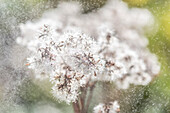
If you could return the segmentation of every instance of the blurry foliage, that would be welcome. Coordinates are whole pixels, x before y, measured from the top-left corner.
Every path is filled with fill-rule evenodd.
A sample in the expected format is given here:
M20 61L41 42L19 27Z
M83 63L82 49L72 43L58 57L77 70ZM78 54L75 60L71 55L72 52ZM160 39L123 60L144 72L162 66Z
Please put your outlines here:
M150 36L148 36L149 42L149 46L148 46L151 51L157 55L161 64L161 70L160 74L156 79L156 80L152 82L149 86L146 87L146 91L150 92L149 93L149 97L150 102L145 105L145 110L144 108L143 112L148 113L169 113L170 111L170 1L168 0L149 0L143 7L148 9L154 14L156 22L158 22L155 24L158 24L158 29L157 33ZM131 0L124 0L127 1L131 6L133 1L129 2ZM133 4L133 6L139 6L139 4ZM142 0L137 0L140 1Z
M122 112L123 113L170 113L170 0L123 0L128 3L130 7L137 7L146 8L150 10L153 14L158 25L158 32L153 31L148 35L149 43L149 49L158 56L159 60L161 64L161 70L160 74L150 85L145 87L143 86L133 87L126 91L118 91L115 93L119 94L122 106L125 107ZM0 3L0 21L1 19L0 26L0 31L1 47L0 49L4 49L4 53L7 48L3 48L3 45L9 45L14 42L6 39L7 38L16 38L13 36L17 36L16 27L19 23L24 23L28 20L33 20L41 16L42 12L48 9L57 7L58 0L1 0ZM65 113L70 112L70 107L66 107L69 109L65 109L66 105L62 103L60 104L56 103L55 99L48 93L45 93L47 89L44 89L38 85L32 82L28 82L21 87L21 91L20 93L20 97L23 103L28 107L34 106L37 101L41 101L43 99L52 103L55 103L57 107L63 109ZM85 13L89 12L93 10L101 7L107 0L73 0L82 3ZM128 96L122 100L121 100L121 96L123 97ZM108 87L107 85L104 87ZM93 104L96 102L92 102ZM69 1L71 0L64 0ZM114 90L114 86L113 87Z
M153 35L148 36L149 42L149 49L158 56L161 66L161 71L159 76L148 86L144 89L149 93L149 98L148 96L149 102L147 103L141 103L141 105L145 106L141 112L139 113L169 113L170 111L170 1L168 0L148 0L147 3L143 4L142 2L137 3L134 1L143 1L144 0L137 0L131 1L133 0L123 0L125 1L132 7L141 7L141 6L150 10L153 14L155 16L156 24L158 24L158 30L156 34L154 32ZM146 100L144 97L143 100Z
M21 100L19 104L24 105L26 105L24 106L28 108L27 109L28 113L34 113L34 111L32 110L34 110L36 106L39 107L39 106L47 104L48 105L50 104L59 109L63 112L66 113L68 112L71 113L71 106L66 105L66 103L59 103L55 101L57 101L53 96L51 92L50 94L50 89L51 85L48 80L38 81L31 80L28 82L27 80L24 85L19 88L20 90L19 95L18 95L20 99ZM36 105L38 104L38 106Z

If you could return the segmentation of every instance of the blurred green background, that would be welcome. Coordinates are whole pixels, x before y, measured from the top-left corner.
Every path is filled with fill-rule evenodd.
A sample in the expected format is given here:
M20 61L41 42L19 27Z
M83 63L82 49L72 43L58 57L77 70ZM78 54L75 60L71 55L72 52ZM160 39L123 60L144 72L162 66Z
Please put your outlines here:
M133 7L146 8L152 12L155 17L156 23L154 27L158 27L158 29L146 34L148 36L149 44L148 48L154 53L158 56L159 61L161 64L161 71L159 76L151 83L147 86L132 87L129 90L123 91L122 90L118 91L122 100L120 100L121 108L121 113L170 113L170 0L123 0L128 3L129 7ZM15 31L16 27L19 23L24 23L28 20L33 20L41 16L44 11L52 8L56 8L59 1L55 0L0 0L0 29L1 37L9 38L9 41L0 40L12 45L15 43L13 41L14 37L18 35ZM33 81L27 80L24 86L20 87L20 89L24 89L19 92L20 102L18 107L14 110L12 109L5 112L10 113L39 113L36 110L38 105L48 105L53 107L49 109L60 108L63 113L72 113L72 108L64 103L58 103L51 95L49 90L49 86L44 85L43 83L37 84ZM73 0L83 3L84 13L87 13L95 9L99 8L105 4L106 0ZM101 87L110 88L110 87L115 88L109 83L101 84L99 83L96 89L95 95L100 92ZM94 97L91 105L89 113L93 112L92 111L92 107L98 102L96 102L97 97ZM4 90L0 88L0 93ZM1 103L0 106L1 107L3 103Z

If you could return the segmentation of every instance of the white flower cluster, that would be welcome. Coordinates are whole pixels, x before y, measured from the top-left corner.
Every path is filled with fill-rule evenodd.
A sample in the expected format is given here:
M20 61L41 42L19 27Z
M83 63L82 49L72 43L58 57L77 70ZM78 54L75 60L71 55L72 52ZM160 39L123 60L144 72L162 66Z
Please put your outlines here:
M114 72L110 73L104 74L103 75L100 79L100 80L113 81L115 81L117 85L120 88L126 89L128 88L130 84L141 85L147 85L152 79L159 71L160 70L157 61L156 57L155 57L144 48L140 48L140 50L146 53L140 53L134 49L130 47L127 43L122 40L118 39L120 38L115 37L113 30L109 29L105 26L102 26L99 31L98 36L99 34L98 41L100 45L100 49L99 54L102 54L109 64L110 68L109 72L112 71ZM120 75L116 78L116 82L115 80L115 76L118 75L116 76ZM147 57L145 56L141 56L143 55L147 55ZM151 66L152 68L149 67Z
M94 108L94 113L118 113L120 111L120 107L117 101L113 101L115 102L110 102L105 104L101 103L95 107Z
M147 50L147 40L144 36L143 29L148 26L149 22L152 18L151 14L147 10L137 9L128 9L126 4L117 0L112 0L102 8L94 13L85 14L81 14L80 8L78 5L71 3L62 3L57 9L47 12L41 19L34 23L28 22L20 26L22 36L16 39L18 43L27 47L33 53L28 59L28 67L34 70L37 78L50 78L50 80L54 85L52 89L55 97L62 101L66 101L68 103L75 102L79 93L79 88L84 86L89 80L110 81L114 81L118 87L124 89L128 88L130 84L141 85L147 85L151 81L153 77L159 73L160 67L155 56ZM106 24L101 24L104 20Z
M31 45L35 44L34 49L29 49L32 50L33 54L34 55L29 58L28 59L28 67L35 70L36 76L39 78L50 78L50 80L54 85L52 89L53 89L53 93L55 97L62 101L66 101L67 103L74 102L76 101L77 97L79 94L79 87L83 87L89 80L92 76L96 76L101 70L102 72L103 65L99 57L97 56L95 48L97 47L94 40L86 35L82 33L77 29L72 27L73 28L67 28L63 31L64 33L58 37L53 31L49 25L44 25L40 30L39 35L36 36L34 40L30 41Z

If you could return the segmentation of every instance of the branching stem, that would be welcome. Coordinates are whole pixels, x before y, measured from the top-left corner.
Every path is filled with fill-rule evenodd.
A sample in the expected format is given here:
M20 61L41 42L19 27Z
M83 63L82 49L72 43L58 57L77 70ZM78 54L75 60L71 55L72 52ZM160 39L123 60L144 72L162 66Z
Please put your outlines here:
M81 87L80 89L82 94L80 95L79 96L77 101L73 103L73 105L74 113L87 113L93 94L93 91L95 87L96 82L88 83L90 82L88 82L85 87ZM88 87L90 91L89 90L89 94L87 97L87 93Z

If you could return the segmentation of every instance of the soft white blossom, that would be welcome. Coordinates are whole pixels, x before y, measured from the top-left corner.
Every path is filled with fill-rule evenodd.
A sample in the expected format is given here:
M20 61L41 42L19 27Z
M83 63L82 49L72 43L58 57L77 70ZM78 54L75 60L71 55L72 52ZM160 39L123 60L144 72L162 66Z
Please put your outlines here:
M52 91L55 97L59 99L61 101L66 101L67 103L74 102L76 101L77 97L79 94L79 88L86 84L91 78L93 76L95 76L103 70L103 66L102 59L96 54L97 52L95 48L97 47L96 43L93 39L79 31L78 29L71 27L69 27L64 30L64 34L60 35L60 37L56 37L49 25L44 25L40 30L39 35L36 36L34 40L32 40L32 44L35 40L37 40L37 44L34 49L32 56L29 58L27 58L27 64L29 68L34 69L36 76L41 79L46 78L50 78L50 80L54 86L53 85Z
M107 62L104 73L100 77L99 75L98 80L115 81L118 87L121 88L126 89L128 88L130 84L141 85L147 85L152 79L155 74L159 72L159 65L156 58L150 59L151 56L152 58L152 54L148 52L145 48L141 48L141 50L145 52L143 54L148 56L141 56L136 49L131 48L125 41L118 38L117 37L114 31L114 30L108 28L110 27L106 24L99 27L98 37L99 35L98 39L97 39L100 46L99 50L99 54L102 55ZM156 68L152 68L151 70L150 66L154 66ZM154 71L156 73L151 73Z
M120 107L117 101L113 101L115 102L104 103L106 104L101 103L98 105L94 107L94 113L118 113L120 111Z

